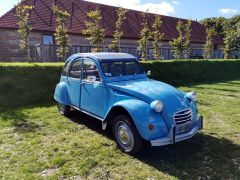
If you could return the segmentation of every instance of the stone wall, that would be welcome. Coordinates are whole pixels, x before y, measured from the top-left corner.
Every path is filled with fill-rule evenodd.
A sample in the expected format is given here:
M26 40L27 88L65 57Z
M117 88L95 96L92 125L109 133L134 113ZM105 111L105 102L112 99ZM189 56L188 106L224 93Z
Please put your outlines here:
M0 62L6 61L10 62L19 61L17 62L25 61L25 60L24 56L20 53L18 44L19 44L20 39L18 33L14 30L4 29L0 29ZM84 36L76 35L70 35L71 41L71 45L74 46L91 46L90 42L83 37ZM30 36L30 45L33 46L42 44L42 37L43 33L39 32L32 32ZM138 46L137 40L127 39L122 39L121 42L121 47L130 47L137 48ZM203 44L196 43L192 43L191 46L192 49L201 49L203 48ZM112 40L112 38L105 38L104 47L108 47L108 45ZM167 48L169 49L171 48L169 42L163 42L163 48ZM150 42L150 49L151 47L152 46ZM222 46L218 46L219 48Z
M24 57L25 56L21 54L19 50L19 46L20 38L18 34L15 30L4 29L0 29L0 62L4 62L9 61L7 62L12 62L16 61L19 62L23 61ZM30 36L30 45L42 44L41 43L42 38L41 33L32 33Z

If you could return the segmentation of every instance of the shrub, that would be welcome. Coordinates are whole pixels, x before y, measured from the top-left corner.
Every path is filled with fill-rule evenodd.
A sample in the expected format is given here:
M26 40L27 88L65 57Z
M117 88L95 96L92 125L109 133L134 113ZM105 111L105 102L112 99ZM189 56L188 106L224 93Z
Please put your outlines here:
M55 87L59 80L63 64L59 63L52 64L50 63L37 64L19 63L0 63L0 100L1 104L8 104L4 107L0 106L0 111L9 108L18 108L22 106L31 105L49 104L54 102L53 96ZM145 70L151 70L152 74L151 78L165 82L177 86L200 83L210 83L227 81L240 79L240 60L230 60L226 61L222 60L213 60L209 61L205 60L195 60L189 61L151 61L141 62Z

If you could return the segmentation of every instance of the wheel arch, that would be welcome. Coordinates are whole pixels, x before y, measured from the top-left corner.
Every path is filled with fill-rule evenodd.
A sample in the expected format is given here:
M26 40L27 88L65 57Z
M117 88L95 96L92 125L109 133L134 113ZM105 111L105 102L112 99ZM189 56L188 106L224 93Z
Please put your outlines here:
M140 100L134 99L130 99L126 100L120 101L116 103L112 107L108 112L106 116L106 118L104 118L103 125L103 129L106 129L107 126L111 126L115 117L118 115L123 114L125 114L129 116L131 121L136 128L138 132L143 139L147 139L145 135L146 134L142 132L142 127L140 121L141 121L139 117L144 116L146 116L146 115L143 110L146 106L147 104L144 102ZM138 110L142 111L140 116L139 116L138 112L136 115L136 111L140 111ZM147 118L142 118L145 119Z
M104 129L106 128L108 124L113 122L114 116L123 113L129 115L130 118L133 124L136 128L141 137L146 140L150 140L158 138L163 137L168 133L168 130L164 120L162 118L160 114L153 111L148 103L138 99L127 99L129 100L125 100L117 102L109 111L104 119L103 124ZM151 130L148 128L150 124L154 125L155 129Z
M134 122L131 115L130 114L126 108L122 106L118 105L117 106L113 106L108 113L105 119L104 118L104 122L110 125L112 125L114 118L115 117L121 114L125 114L129 116L130 117L132 122L134 123Z
M69 96L66 82L61 82L59 83L58 83L55 89L54 98L56 101L65 105L69 105L70 104L69 101Z

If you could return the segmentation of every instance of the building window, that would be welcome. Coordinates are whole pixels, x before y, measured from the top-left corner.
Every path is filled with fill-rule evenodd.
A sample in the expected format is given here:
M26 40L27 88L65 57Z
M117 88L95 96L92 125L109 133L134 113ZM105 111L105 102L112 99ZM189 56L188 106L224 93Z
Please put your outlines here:
M43 35L43 44L46 45L53 45L54 43L54 39L53 35Z

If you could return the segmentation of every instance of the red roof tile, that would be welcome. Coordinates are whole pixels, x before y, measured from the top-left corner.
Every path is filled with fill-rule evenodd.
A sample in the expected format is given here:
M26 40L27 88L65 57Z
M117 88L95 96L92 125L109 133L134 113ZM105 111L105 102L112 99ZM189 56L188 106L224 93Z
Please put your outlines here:
M56 24L55 17L51 10L52 5L55 4L62 10L67 10L71 15L67 22L68 24L68 29L69 33L80 34L85 28L84 21L88 20L86 13L90 10L94 10L98 7L101 11L102 15L102 24L105 29L105 36L112 37L114 30L115 23L116 19L116 7L109 6L85 1L81 0L27 0L26 3L35 6L31 13L30 21L34 31L45 31L54 32ZM124 22L122 28L124 33L123 38L138 39L139 32L141 28L142 16L142 12L131 10L127 11L127 18ZM188 20L173 17L165 16L161 15L163 23L160 30L165 34L163 39L167 41L171 40L179 35L178 34L176 28L177 23L180 19L185 22ZM204 43L206 35L205 31L205 27L196 21L192 21L191 29L192 28L191 42ZM0 28L6 28L17 29L17 18L15 15L15 8L14 8L8 12L0 18ZM218 36L214 38L214 43L223 44L223 40ZM151 25L154 19L154 14L149 13L148 23Z

